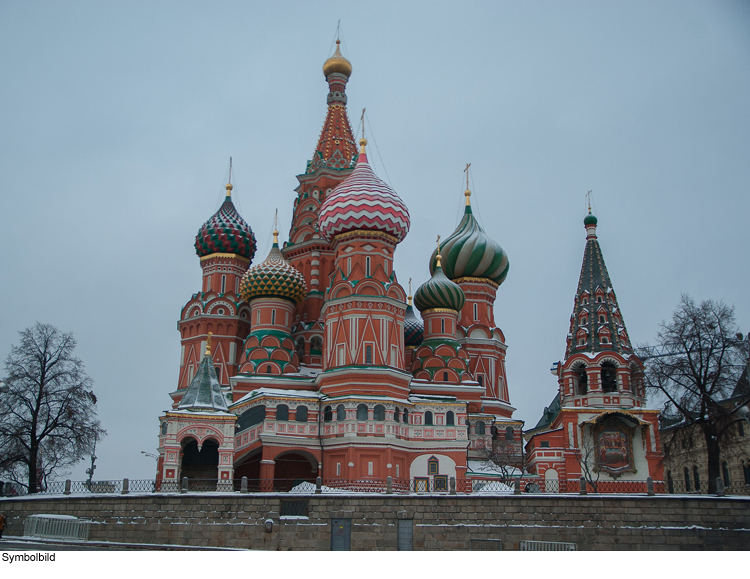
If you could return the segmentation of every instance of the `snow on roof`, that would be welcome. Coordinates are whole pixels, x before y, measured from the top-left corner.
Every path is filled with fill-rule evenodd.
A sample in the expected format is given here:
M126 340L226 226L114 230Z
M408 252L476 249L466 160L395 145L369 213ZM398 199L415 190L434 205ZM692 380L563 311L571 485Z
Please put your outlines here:
M231 405L234 406L242 402L246 402L254 398L263 396L276 397L297 397L315 399L321 399L321 393L302 390L267 388L260 388L251 392L250 392Z
M456 401L458 398L451 396L430 395L422 394L412 394L408 396L410 400L415 400L438 401Z

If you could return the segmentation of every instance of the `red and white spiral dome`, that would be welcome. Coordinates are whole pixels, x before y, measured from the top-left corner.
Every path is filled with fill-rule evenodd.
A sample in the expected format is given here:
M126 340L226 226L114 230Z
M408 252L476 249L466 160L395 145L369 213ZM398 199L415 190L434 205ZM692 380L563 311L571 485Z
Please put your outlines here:
M408 233L410 222L408 209L393 189L376 176L369 164L364 148L367 140L363 139L359 142L362 147L356 166L351 175L338 186L324 202L321 207L318 220L320 233L330 242L338 235L355 230L378 231L391 235L401 242Z

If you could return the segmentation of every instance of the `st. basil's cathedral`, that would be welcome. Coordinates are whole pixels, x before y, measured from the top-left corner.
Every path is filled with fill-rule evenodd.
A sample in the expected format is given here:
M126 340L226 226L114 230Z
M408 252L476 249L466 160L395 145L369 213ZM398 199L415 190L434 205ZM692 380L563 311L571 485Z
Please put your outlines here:
M565 364L559 368L560 393L534 430L523 459L523 422L513 418L505 365L506 339L493 317L496 294L509 272L508 255L482 228L472 212L470 189L465 190L465 212L459 224L424 261L432 277L410 296L399 283L393 266L394 252L409 232L411 216L399 194L377 176L368 162L366 138L356 144L347 113L346 89L353 67L341 54L338 39L335 52L322 67L328 86L327 113L315 152L299 179L288 240L281 246L277 229L269 255L255 265L255 234L232 203L232 184L227 184L224 204L200 229L194 243L203 273L201 289L183 306L178 324L182 342L178 386L171 394L173 408L161 415L157 480L165 484L183 479L217 481L218 488L228 488L245 476L254 488L284 490L321 476L326 486L383 485L388 477L400 488L447 492L451 478L467 491L508 472L544 480L580 477L581 437L594 436L593 444L606 449L600 466L607 476L644 478L660 470L656 413L645 409L640 363L630 346L598 245L586 253ZM606 470L611 456L627 465Z

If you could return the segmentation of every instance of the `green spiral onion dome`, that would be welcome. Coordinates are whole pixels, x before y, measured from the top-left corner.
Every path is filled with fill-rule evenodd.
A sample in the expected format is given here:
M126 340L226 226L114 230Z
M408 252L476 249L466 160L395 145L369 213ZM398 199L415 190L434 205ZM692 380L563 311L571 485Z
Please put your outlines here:
M509 267L509 261L506 253L498 243L488 237L473 215L471 207L467 202L464 215L456 230L441 244L441 253L443 257L443 268L447 277L453 280L465 277L470 277L487 279L499 285L503 283L508 273ZM433 253L430 265L430 271L435 272L437 250Z
M225 200L219 209L200 229L196 237L195 244L196 253L201 257L216 253L226 253L235 254L252 261L256 250L256 241L252 230L245 220L240 216L232 202L231 197L232 184L226 184L227 194Z
M458 285L447 278L442 269L438 255L437 264L432 273L432 278L419 287L415 293L414 301L417 308L420 312L436 308L449 309L457 311L461 310L465 302L465 296L463 291Z
M584 219L584 226L597 225L598 219L592 214L590 208L588 214Z
M305 298L307 291L304 275L286 261L280 251L277 239L275 237L273 246L268 256L264 262L250 268L243 277L240 284L240 293L243 299L248 302L259 297L271 297L282 298L292 301L296 306Z
M411 296L409 296L409 302L405 311L404 326L404 340L405 346L417 346L422 343L424 335L424 322L416 316L411 301Z

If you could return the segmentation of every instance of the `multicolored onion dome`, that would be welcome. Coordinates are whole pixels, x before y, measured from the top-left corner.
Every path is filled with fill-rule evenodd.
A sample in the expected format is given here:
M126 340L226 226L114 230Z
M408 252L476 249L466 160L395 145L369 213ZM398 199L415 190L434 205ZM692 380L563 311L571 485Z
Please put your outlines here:
M417 308L422 312L431 309L438 308L449 309L457 311L461 310L465 302L465 296L463 291L458 285L447 278L442 269L440 262L440 257L438 254L437 259L437 264L432 274L432 278L419 287L415 294L414 301Z
M250 268L243 277L240 284L240 293L243 299L248 302L258 297L270 297L283 298L291 301L297 305L305 298L307 291L304 275L286 261L279 248L277 236L278 232L274 232L275 237L273 246L268 256L264 262Z
M591 212L589 208L589 213L584 219L584 225L587 227L591 225L597 225L598 220L597 219Z
M456 230L442 243L441 251L443 258L443 266L446 276L453 280L465 277L470 277L487 279L499 285L505 280L509 269L509 261L507 255L500 245L488 237L473 215L471 206L468 202L469 193L464 215ZM430 271L435 272L437 249L433 254L430 266Z
M330 243L336 235L355 230L363 230L384 232L396 238L398 242L402 241L408 233L410 222L408 209L393 189L375 175L368 162L365 150L366 140L360 140L361 149L356 167L350 176L334 189L331 195L325 200L320 209L318 222L320 231Z
M417 346L421 344L424 337L424 322L415 315L413 307L411 303L411 296L409 296L409 302L406 309L404 323L404 332L405 346Z
M232 202L231 197L232 184L227 184L226 188L227 192L226 199L219 209L200 229L196 237L195 246L197 254L202 257L215 253L230 253L238 255L252 261L256 251L256 241L252 230L245 220L240 216Z
M352 72L352 64L340 53L340 40L336 39L336 50L333 56L326 60L323 66L323 71L326 78L333 73L339 73L350 77Z

